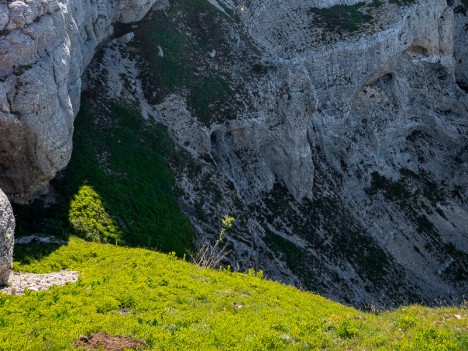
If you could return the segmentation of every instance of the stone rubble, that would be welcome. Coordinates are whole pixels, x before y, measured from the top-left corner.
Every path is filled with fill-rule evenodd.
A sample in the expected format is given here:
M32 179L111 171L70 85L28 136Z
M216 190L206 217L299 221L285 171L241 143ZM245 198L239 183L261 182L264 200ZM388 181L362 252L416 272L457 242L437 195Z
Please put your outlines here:
M1 292L8 294L23 295L26 289L32 292L47 290L54 286L61 286L69 283L73 283L78 281L79 276L78 272L65 270L63 271L44 274L24 273L13 272L10 276L7 286L0 289Z
M30 234L32 235L23 236L16 239L15 242L16 245L21 245L34 243L49 244L67 244L68 242L64 240L59 239L55 237L39 235L35 234Z

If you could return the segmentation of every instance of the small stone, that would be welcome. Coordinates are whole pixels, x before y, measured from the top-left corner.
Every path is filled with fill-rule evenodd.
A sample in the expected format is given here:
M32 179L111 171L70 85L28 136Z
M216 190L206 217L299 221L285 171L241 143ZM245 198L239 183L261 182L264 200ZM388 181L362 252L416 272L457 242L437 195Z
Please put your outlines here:
M119 38L118 39L119 42L123 43L127 43L131 41L132 39L133 41L134 36L134 32L130 32L124 35Z
M158 52L158 54L157 55L162 58L164 58L164 54L163 50L161 46L157 46Z

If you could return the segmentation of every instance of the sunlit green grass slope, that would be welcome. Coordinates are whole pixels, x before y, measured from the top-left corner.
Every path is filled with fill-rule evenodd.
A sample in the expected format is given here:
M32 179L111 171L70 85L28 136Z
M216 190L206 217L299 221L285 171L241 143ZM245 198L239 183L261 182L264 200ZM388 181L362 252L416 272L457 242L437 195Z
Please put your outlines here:
M436 350L468 350L468 311L463 308L427 308L418 306L404 307L377 315L365 313L333 302L321 297L251 275L204 269L170 255L147 250L84 242L73 237L69 245L32 247L17 246L15 256L15 270L41 273L65 269L76 270L81 274L78 282L43 292L30 292L23 296L0 296L0 350L73 350L75 340L80 336L102 331L112 335L127 335L145 341L148 349L165 350Z

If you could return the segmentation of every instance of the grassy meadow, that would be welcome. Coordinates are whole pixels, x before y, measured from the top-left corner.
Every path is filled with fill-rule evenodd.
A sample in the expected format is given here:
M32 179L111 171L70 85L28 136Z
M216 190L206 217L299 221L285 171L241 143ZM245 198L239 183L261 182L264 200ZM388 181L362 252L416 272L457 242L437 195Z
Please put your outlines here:
M23 296L0 296L0 350L77 350L76 342L81 335L89 336L98 332L131 337L146 342L140 349L171 350L433 350L468 350L468 312L466 308L430 308L418 306L401 307L393 311L377 314L366 313L331 301L316 295L260 278L253 270L248 274L234 273L229 271L204 269L178 258L173 254L164 254L144 249L123 247L107 244L87 242L72 236L69 245L43 245L30 246L18 245L15 252L15 271L42 273L64 269L75 270L80 273L80 281L41 292L28 292Z

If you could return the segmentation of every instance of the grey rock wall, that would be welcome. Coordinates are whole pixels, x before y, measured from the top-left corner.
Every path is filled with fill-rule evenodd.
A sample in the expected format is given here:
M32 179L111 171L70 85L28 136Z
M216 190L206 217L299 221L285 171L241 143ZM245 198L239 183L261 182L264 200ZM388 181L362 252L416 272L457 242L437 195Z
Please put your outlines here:
M455 6L455 29L454 36L455 44L454 48L455 68L455 72L456 78L459 83L464 89L468 89L468 5L463 4L461 1L457 1Z
M0 188L0 286L7 285L10 274L12 268L13 256L14 237L15 221L12 209L8 199Z
M371 302L386 305L396 302L421 301L432 303L437 299L459 303L468 286L466 259L468 253L467 194L468 95L456 84L463 77L466 42L465 19L453 9L459 4L438 0L422 0L403 6L383 1L380 7L368 6L363 10L372 15L373 20L363 24L357 32L334 31L310 11L316 2L302 0L280 1L243 1L244 10L239 12L245 32L261 54L260 63L237 54L236 48L240 39L233 39L234 57L243 57L229 68L234 85L243 87L239 94L249 107L239 112L234 120L202 126L187 111L182 99L167 98L161 107L162 119L179 143L194 155L210 154L216 162L218 177L214 182L223 190L223 202L209 204L207 186L188 176L179 181L188 199L183 200L186 207L202 203L204 211L212 217L232 213L236 218L244 216L245 229L232 240L231 264L264 269L268 276L321 292L360 305ZM211 227L195 216L191 216L201 234L209 231ZM287 255L292 246L301 262ZM239 210L239 197L248 211ZM217 172L205 164L206 174ZM263 73L253 73L255 64ZM283 252L277 245L286 245Z
M28 201L37 193L43 190L58 171L67 165L72 151L73 122L79 108L81 85L81 75L93 56L98 44L108 37L113 31L112 24L117 21L129 22L141 19L152 6L157 3L161 6L168 4L166 0L111 1L103 0L34 0L30 1L14 1L0 4L0 136L0 185L13 201L20 203Z
M296 199L311 198L314 171L311 147L325 145L330 162L338 165L342 157L350 158L344 150L353 147L348 135L350 130L357 128L355 115L363 112L357 110L356 100L364 87L391 76L399 90L393 95L399 101L401 118L405 112L408 96L417 93L406 91L412 74L410 67L406 76L398 72L401 59L406 58L407 65L418 71L422 65L438 65L447 72L453 84L454 60L454 37L455 23L453 11L444 1L422 0L409 7L389 6L374 15L379 22L357 34L337 38L328 34L328 39L321 39L319 23L307 11L314 6L313 2L301 0L290 1L255 1L242 14L243 23L251 38L264 53L265 64L277 68L264 79L247 83L251 92L259 92L261 98L253 99L255 113L245 116L241 120L220 127L212 125L211 132L217 135L213 152L221 155L232 178L238 181L239 187L246 198L254 199L263 191L272 189L275 179L282 180ZM379 161L381 170L393 179L399 176L393 160L388 159L389 155L382 155ZM459 93L449 97L460 114L464 113L463 97ZM399 120L391 123L402 134L416 125ZM249 145L247 154L256 156L247 162L240 162L235 153ZM363 141L353 143L365 155L375 155L375 144L366 146L366 150L360 148ZM376 144L380 138L375 131L369 130ZM399 162L400 167L407 167L410 162ZM456 86L451 86L448 91L456 91Z

